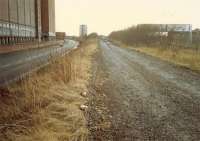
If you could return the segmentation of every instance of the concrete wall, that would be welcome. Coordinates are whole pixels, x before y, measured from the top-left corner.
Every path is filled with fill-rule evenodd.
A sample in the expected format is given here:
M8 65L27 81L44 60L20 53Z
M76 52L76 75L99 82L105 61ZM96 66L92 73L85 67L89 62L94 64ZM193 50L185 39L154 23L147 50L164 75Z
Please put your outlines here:
M54 35L52 36L55 36L55 0L49 0L49 32Z

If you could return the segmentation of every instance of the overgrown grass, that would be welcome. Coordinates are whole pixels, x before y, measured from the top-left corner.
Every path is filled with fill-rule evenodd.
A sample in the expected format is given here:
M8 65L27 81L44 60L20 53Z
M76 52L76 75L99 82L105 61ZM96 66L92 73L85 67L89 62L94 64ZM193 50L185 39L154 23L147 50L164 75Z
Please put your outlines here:
M88 131L87 129L86 120L83 112L79 109L80 105L86 103L87 99L82 97L80 93L87 90L87 86L89 82L92 55L95 51L96 47L96 40L89 40L80 48L66 56L53 61L49 66L39 71L34 73L17 83L12 85L7 88L1 88L0 91L0 141L82 141L87 140Z
M175 47L171 48L165 47L139 47L134 49L140 52L144 53L160 58L160 59L168 61L181 66L188 68L193 70L200 71L200 50L198 50L194 48L187 48Z
M139 52L147 54L152 56L157 57L162 60L164 60L175 64L192 70L200 72L200 47L185 47L169 46L171 47L163 46L158 46L158 45L154 47L153 46L149 47L141 45L137 46L130 46L123 43L119 41L113 40L112 39L112 43L116 44L118 46L133 49Z

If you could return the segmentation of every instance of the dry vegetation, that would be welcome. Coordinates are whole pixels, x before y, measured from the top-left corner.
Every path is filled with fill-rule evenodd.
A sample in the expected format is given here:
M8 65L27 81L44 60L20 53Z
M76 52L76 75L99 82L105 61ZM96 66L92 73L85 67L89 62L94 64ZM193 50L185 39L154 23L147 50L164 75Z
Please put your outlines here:
M127 48L136 50L136 51L150 55L156 57L161 58L159 59L164 60L172 63L189 69L200 72L200 50L199 46L198 48L190 47L192 48L176 47L175 46L169 47L155 47L133 46L129 46L119 41L113 40L112 41L113 43L118 46Z
M89 40L80 48L64 57L52 62L51 65L31 75L25 79L7 88L0 89L0 141L82 141L87 140L88 133L86 120L84 114L80 109L80 105L87 103L87 98L81 97L80 92L87 91L87 87L90 77L91 60L96 48L96 40Z
M180 48L174 47L174 48L150 47L139 47L134 49L136 50L143 53L149 54L149 55L157 57L163 60L165 60L181 66L195 70L200 71L200 51L193 48Z
M129 28L122 30L112 32L109 36L110 39L114 41L114 43L118 44L118 45L126 47L129 46L134 46L138 48L132 48L140 52L148 54L173 63L190 69L200 71L200 47L198 42L200 42L198 40L192 44L193 45L188 44L189 40L185 33L178 33L181 35L174 35L167 37L162 37L162 41L159 35L158 37L156 33L160 30L154 26L156 25L150 25L146 24L148 25L133 26Z

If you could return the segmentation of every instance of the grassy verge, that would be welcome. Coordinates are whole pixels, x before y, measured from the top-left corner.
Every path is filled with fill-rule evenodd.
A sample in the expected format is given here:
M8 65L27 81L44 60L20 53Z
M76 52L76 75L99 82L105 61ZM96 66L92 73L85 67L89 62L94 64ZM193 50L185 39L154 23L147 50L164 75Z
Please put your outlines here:
M1 88L0 91L0 141L82 141L87 140L88 131L84 114L80 109L80 105L87 103L87 98L82 97L80 93L87 90L87 86L89 82L92 56L95 52L97 44L96 45L96 40L90 40L85 42L81 48L64 57L52 62L51 65L35 73L15 84L6 88Z
M193 48L189 48L173 47L174 48L166 47L146 47L142 46L138 47L134 46L135 47L129 46L127 46L127 45L115 40L112 40L113 43L119 46L132 49L142 53L144 53L158 58L183 67L196 71L200 72L200 49Z
M194 49L188 48L171 48L153 47L140 47L138 48L133 48L137 51L148 54L149 55L160 58L160 59L165 60L178 65L188 68L192 70L200 71L200 52Z

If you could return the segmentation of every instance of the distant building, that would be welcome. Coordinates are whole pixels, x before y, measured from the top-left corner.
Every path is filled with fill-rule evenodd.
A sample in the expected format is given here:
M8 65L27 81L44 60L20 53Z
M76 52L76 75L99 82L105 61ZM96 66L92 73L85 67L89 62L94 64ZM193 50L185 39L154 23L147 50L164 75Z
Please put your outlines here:
M153 35L165 36L172 42L177 42L181 43L185 45L191 44L192 42L192 25L190 24L140 24L137 26L138 30L139 31L149 33L150 35L154 34Z
M79 34L80 37L86 37L88 33L87 34L88 30L87 32L88 28L87 30L87 25L80 25L80 29Z
M59 40L64 40L66 36L66 33L64 32L56 32L56 39Z
M149 31L156 32L192 32L192 25L190 24L140 24L136 27L138 27L138 29Z

